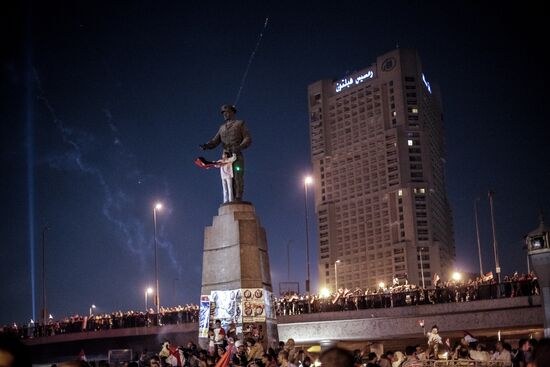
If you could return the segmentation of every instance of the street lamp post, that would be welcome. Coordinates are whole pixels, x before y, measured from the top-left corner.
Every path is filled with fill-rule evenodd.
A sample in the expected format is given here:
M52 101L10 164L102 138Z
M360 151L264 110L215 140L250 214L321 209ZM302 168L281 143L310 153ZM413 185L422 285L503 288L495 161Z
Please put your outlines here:
M421 272L422 288L425 289L425 278L424 274L423 259L423 247L420 247L420 262Z
M290 269L290 245L292 241L293 240L289 240L287 243L287 281L290 281L290 274L291 270Z
M307 192L308 192L307 188L313 181L311 176L307 176L304 180L304 197L305 219L306 243L306 255L307 275L305 287L308 294L310 291L310 269L309 246L309 234L308 223Z
M153 289L150 287L148 287L145 291L144 293L145 297L145 310L147 313L148 309L148 295L153 293Z
M493 192L489 190L488 194L490 203L491 216L492 228L493 242L493 246L495 261L495 265L497 277L497 283L500 284L500 276L501 270L499 262L498 250L498 246L496 236L496 232L494 215L493 200Z
M157 211L162 209L162 203L157 203L153 209L154 229L154 249L155 271L155 279L156 283L155 296L155 302L158 316L160 313L160 302L159 289L158 266L158 254L157 231Z
M338 279L337 266L340 262L341 264L341 260L336 260L334 264L335 276L335 292L338 292Z
M93 309L94 309L97 307L93 304L92 304L89 309L89 316L91 317L93 313Z
M474 205L475 217L476 236L477 238L478 252L479 262L480 276L484 277L483 276L484 274L483 271L482 259L481 250L481 246L479 230L478 219L478 215L477 204L480 198L476 198Z

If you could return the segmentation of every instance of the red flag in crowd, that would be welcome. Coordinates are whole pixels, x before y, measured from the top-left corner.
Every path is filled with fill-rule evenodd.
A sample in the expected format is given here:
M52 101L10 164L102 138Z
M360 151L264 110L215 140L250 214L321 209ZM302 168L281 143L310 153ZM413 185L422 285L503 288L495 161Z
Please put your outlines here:
M231 354L233 354L229 351L226 351L218 362L217 362L215 367L228 367L231 360Z
M182 367L182 365L181 356L178 348L173 347L169 347L169 352L170 354L167 360L170 359L173 361L175 359L177 367ZM174 366L174 364L171 365Z

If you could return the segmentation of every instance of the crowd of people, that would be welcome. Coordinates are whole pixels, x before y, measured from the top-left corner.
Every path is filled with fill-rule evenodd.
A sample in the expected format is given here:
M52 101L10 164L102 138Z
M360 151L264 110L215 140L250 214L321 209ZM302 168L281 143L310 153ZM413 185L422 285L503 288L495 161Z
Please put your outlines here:
M25 338L49 336L87 331L93 331L126 328L141 327L198 322L199 306L194 304L166 308L160 307L160 314L157 314L153 309L149 309L147 312L130 310L126 312L118 311L110 314L84 315L75 315L55 321L50 319L46 324L41 324L32 322L24 325L6 325L2 328L2 332L6 333L15 334L21 338Z
M495 279L477 278L462 282L435 282L437 286L427 289L408 283L400 284L396 280L392 286L366 290L358 288L353 291L343 287L331 295L300 295L290 292L274 300L274 309L278 316L323 312L346 311L376 308L382 308L455 302L467 302L479 300L537 295L540 291L536 277L531 274L516 274L510 277L506 276L500 284ZM114 312L110 314L75 315L55 321L49 319L45 325L33 322L23 325L4 325L0 331L15 334L22 338L41 337L78 332L187 323L199 321L199 306L195 304L165 308L161 308L159 315L152 308L146 312L140 311Z
M429 367L450 366L473 367L550 367L550 339L519 339L514 349L509 343L500 340L483 343L466 331L461 339L454 342L439 333L439 328L434 324L426 334L426 342L419 345L409 345L402 351L391 351L377 352L381 348L366 344L363 350L357 349L352 351L338 347L333 347L320 353L304 346L298 346L293 339L273 344L265 349L261 339L250 336L243 339L233 330L225 330L222 326L220 320L216 320L211 328L203 349L190 340L185 346L172 344L169 340L164 340L158 350L138 353L125 362L124 367L317 367ZM30 366L28 350L15 335L0 333L0 355L8 358L9 363L1 364L4 367ZM82 350L78 360L71 364L59 364L60 367L109 367L107 361L87 361ZM16 364L18 359L26 362Z
M480 277L462 282L453 281L443 282L438 282L435 287L427 289L411 284L399 284L398 280L392 286L375 289L365 289L357 288L353 290L342 288L329 295L299 295L292 292L288 292L280 298L276 299L275 309L278 315L290 315L308 313L343 311L376 308L383 308L416 305L448 303L453 302L467 302L471 301L537 295L540 291L537 279L533 274L524 274L520 275L516 273L510 277L506 276L501 283L497 283L495 279L484 279Z

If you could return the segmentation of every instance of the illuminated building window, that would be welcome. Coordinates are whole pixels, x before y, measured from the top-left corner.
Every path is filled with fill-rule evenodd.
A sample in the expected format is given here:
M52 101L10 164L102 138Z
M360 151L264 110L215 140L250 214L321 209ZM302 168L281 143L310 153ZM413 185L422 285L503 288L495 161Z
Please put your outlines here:
M398 196L400 196L401 197L403 193L401 189L399 190L398 191Z
M412 108L412 113L417 114L418 113L418 109L416 108Z
M409 139L408 142L408 146L413 146L414 144L413 140Z

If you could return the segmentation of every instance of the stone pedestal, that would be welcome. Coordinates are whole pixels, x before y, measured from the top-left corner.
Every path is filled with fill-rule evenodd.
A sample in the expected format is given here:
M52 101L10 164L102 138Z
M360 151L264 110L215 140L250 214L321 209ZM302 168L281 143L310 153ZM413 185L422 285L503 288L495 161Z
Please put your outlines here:
M260 338L265 348L278 341L275 312L272 308L272 289L266 235L252 204L248 202L233 202L221 205L218 211L218 215L213 218L212 226L206 227L204 241L202 285L201 292L203 301L209 299L211 307L210 326L218 317L227 332L232 321L236 324L239 339L262 334ZM199 337L201 345L208 341L205 337ZM204 329L204 323L200 326Z
M550 227L546 226L541 213L539 227L529 233L526 237L526 242L528 253L528 255L535 273L537 277L542 297L542 304L544 312L544 335L546 338L550 338Z

